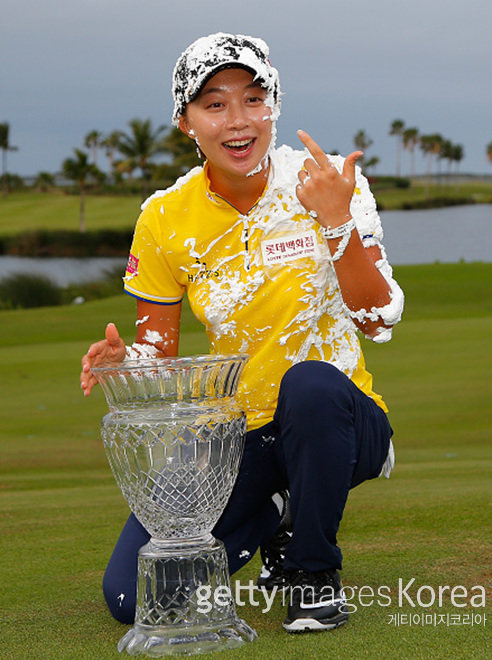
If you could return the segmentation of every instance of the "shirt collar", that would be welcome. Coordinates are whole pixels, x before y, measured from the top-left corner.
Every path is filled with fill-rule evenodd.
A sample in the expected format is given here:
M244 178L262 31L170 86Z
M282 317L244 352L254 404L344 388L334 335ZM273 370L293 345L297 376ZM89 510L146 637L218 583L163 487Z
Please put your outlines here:
M211 189L210 180L208 173L209 170L208 161L206 161L203 167L204 178L205 182L207 199L218 206L225 206L237 210L234 206L225 199ZM250 210L250 212L254 209L265 204L269 197L271 190L274 177L274 167L271 157L270 160L270 168L267 182L262 193Z

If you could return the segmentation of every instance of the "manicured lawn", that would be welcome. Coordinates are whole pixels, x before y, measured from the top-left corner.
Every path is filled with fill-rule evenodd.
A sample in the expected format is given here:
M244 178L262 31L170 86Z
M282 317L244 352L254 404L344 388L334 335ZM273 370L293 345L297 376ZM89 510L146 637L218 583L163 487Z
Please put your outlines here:
M404 208L403 204L408 203L412 205L420 202L424 202L430 198L447 198L451 200L455 198L468 198L478 203L492 203L492 182L480 180L461 181L457 183L452 182L446 183L444 179L443 183L431 182L429 186L423 178L412 181L411 187L407 189L389 188L374 185L374 194L379 204L387 210Z
M79 197L75 195L67 195L61 192L52 193L20 192L13 193L6 197L0 197L0 236L9 236L27 231L40 230L68 230L79 231ZM94 196L88 195L86 199L86 225L87 231L102 229L132 229L140 212L141 196Z
M25 191L10 194L6 197L0 197L0 236L10 236L26 231L41 230L68 230L79 231L79 197L58 192L44 193ZM386 188L374 187L377 201L386 209L401 208L402 203L424 200L428 197L470 197L481 203L492 203L492 182L478 180L449 186L445 184L440 185L432 184L427 192L425 182L415 181L410 189ZM142 200L140 195L122 196L88 195L86 199L86 227L88 232L102 229L132 229L139 214Z
M375 374L375 389L383 393L389 406L398 464L390 480L375 480L352 491L338 539L344 552L344 582L355 595L352 602L359 608L345 627L333 632L289 637L280 627L285 612L279 597L268 614L260 612L266 602L259 596L260 606L237 607L241 616L257 629L260 639L242 649L216 654L210 658L296 660L333 658L408 659L488 658L491 625L490 514L492 452L491 447L490 392L492 317L491 302L492 263L403 267L394 269L407 294L407 314L388 345L363 344L369 369ZM127 628L112 620L103 601L100 584L104 568L128 510L110 472L99 435L99 420L107 409L100 390L84 400L78 385L79 358L91 341L102 336L105 323L114 319L128 343L134 336L135 303L125 295L77 306L1 312L0 371L2 386L2 406L0 410L0 497L1 535L0 658L8 660L101 660L117 658L116 644ZM206 352L205 336L186 311L181 353ZM467 589L469 595L452 604L448 589L442 600L427 607L432 590L445 585ZM487 625L483 625L484 608L470 604L475 584L487 587ZM256 578L260 562L257 555L236 577L244 585ZM404 588L415 577L399 605L399 580ZM481 616L482 623L469 624L469 615Z

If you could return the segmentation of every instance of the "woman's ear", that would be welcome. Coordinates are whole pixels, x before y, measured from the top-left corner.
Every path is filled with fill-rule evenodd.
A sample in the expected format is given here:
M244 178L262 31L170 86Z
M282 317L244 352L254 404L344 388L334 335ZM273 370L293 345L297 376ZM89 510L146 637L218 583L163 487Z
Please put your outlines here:
M186 117L186 115L181 115L179 118L179 129L186 135L192 139L194 139L195 138L193 130L189 127L188 121Z
M186 115L181 115L178 120L179 124L178 125L180 130L188 137L195 142L196 146L197 155L199 159L204 159L206 158L204 154L198 145L197 139L195 134L193 130L189 125Z

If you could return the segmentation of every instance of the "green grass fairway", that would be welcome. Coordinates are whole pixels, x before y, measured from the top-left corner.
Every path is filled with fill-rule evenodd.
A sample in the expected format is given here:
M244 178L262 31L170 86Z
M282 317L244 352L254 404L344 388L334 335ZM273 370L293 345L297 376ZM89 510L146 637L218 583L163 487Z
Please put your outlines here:
M377 202L386 210L404 208L404 204L414 205L416 204L427 204L429 199L443 199L452 200L458 198L472 200L477 203L492 203L492 186L490 181L471 179L469 181L451 182L444 181L440 183L433 181L428 186L424 178L420 178L413 181L409 189L385 188L376 184L373 189Z
M51 193L19 192L0 199L0 236L11 236L25 231L44 230L66 230L79 231L79 197L75 195L67 195L61 192ZM87 231L102 229L133 229L136 220L140 212L140 205L142 200L140 196L95 196L87 195L86 200L86 210L85 215Z
M5 197L0 197L0 237L11 236L22 232L38 230L68 230L79 231L79 196L65 194L61 191L45 193L25 191L13 193ZM415 181L411 189L400 189L394 188L382 189L374 188L377 202L385 209L401 208L404 202L414 203L424 201L428 197L471 198L480 203L492 203L492 187L490 182L477 180L450 186L443 184L432 184L427 193L425 182ZM88 232L103 229L132 229L140 212L141 196L137 195L120 196L96 195L86 195L86 227Z
M243 648L205 657L220 659L300 660L337 658L464 660L490 658L491 601L491 410L492 263L398 267L395 271L407 294L407 314L388 345L363 344L369 369L375 374L374 388L383 394L389 406L398 464L389 480L378 479L362 485L351 493L338 539L344 552L343 580L353 594L357 611L339 631L290 636L280 626L285 613L279 596L270 612L262 613L266 601L258 595L259 605L238 606L239 614L258 630L259 639ZM115 320L128 343L134 338L135 303L123 295L78 306L0 312L0 365L2 404L0 411L0 487L1 535L0 656L2 660L116 660L116 644L128 628L112 620L102 599L101 582L104 568L129 511L107 465L99 433L99 421L107 409L101 390L84 400L78 384L79 359L91 341L102 337L106 322ZM207 351L205 336L185 310L182 354ZM243 585L256 578L260 563L257 555L235 578ZM487 589L487 607L473 607L472 597L477 595L476 584ZM440 587L447 587L440 601L430 602ZM399 603L399 580L403 588L414 580Z

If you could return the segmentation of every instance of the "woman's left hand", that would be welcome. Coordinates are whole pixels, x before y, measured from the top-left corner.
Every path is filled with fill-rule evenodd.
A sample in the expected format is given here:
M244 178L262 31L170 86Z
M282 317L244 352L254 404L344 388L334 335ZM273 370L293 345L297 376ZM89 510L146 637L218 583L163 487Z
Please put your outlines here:
M299 130L298 136L313 157L304 160L304 167L298 173L299 183L296 188L296 193L299 200L308 212L313 211L317 220L322 226L334 228L348 221L350 217L350 205L355 185L355 163L364 153L360 151L353 152L346 157L341 175L321 148L305 131Z

